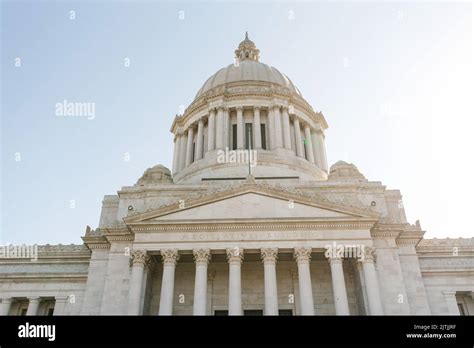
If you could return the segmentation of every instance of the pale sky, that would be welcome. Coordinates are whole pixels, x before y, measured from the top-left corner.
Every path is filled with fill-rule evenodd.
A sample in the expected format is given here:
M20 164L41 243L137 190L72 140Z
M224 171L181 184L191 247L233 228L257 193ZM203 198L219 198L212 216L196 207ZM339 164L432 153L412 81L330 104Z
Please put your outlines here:
M326 135L329 164L342 160L354 163L369 180L380 181L390 189L401 189L409 223L419 220L428 238L474 237L474 224L471 219L474 169L471 152L474 148L473 71L473 12L471 3L431 2L402 3L398 2L319 1L311 2L233 2L85 1L70 2L28 1L2 1L1 6L1 220L0 244L80 243L87 224L97 228L103 195L113 194L123 186L133 185L147 168L160 163L171 168L173 142L169 127L181 104L187 106L206 79L220 68L233 62L233 52L247 31L261 52L261 61L277 68L289 76L315 110L323 112L329 125ZM64 101L95 103L95 119L55 116L55 104Z

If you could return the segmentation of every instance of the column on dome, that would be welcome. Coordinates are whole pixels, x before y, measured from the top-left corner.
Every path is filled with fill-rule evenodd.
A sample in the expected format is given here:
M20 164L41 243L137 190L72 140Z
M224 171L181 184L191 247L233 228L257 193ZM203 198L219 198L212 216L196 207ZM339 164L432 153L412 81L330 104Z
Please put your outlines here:
M272 151L275 147L275 128L273 114L273 108L271 107L269 108L268 109L267 118L268 130L267 149Z
M294 257L296 260L298 269L299 287L299 291L301 311L302 315L315 315L311 280L309 262L310 264L312 248L299 247L294 249Z
M283 136L283 140L284 148L290 150L291 150L291 144L290 123L289 118L288 107L283 105L282 110L282 116Z
M315 163L311 134L310 127L306 122L304 126L305 138L304 145L306 148L306 152L308 159L311 163Z
M229 131L230 125L230 121L229 110L226 106L223 111L223 115L224 121L223 120L224 128L224 146L223 144L224 149L229 147L230 141L229 143L230 135Z
M228 312L229 315L243 315L242 309L241 286L241 266L243 259L243 249L235 247L237 248L232 248L226 249L226 253L229 265L229 289Z
M319 146L318 143L319 143L317 134L313 129L311 132L311 138L312 142L313 152L315 163L318 167L322 169L323 168L319 150Z
M280 111L280 106L276 104L273 108L274 127L275 139L275 148L281 148L283 147L282 128L282 123Z
M216 125L216 149L223 149L224 147L224 109L221 105L217 110Z
M211 256L210 249L197 249L193 251L194 259L196 268L195 275L194 299L193 304L193 315L206 315L207 301L207 280L208 264L210 260Z
M141 311L140 307L141 303L141 299L143 290L143 281L145 270L146 265L150 263L150 258L145 250L136 250L131 253L131 266L132 266L130 279L129 286L129 290L127 310L127 315L139 315Z
M179 152L179 139L178 135L175 135L174 140L174 144L173 161L173 165L172 170L173 174L177 173L178 171Z
M179 165L179 169L180 171L186 167L186 161L187 135L183 132L180 136L180 140L181 144L180 146Z
M179 258L178 250L174 249L165 249L161 250L161 254L163 262L163 270L161 288L160 302L159 311L159 315L172 315L173 309L173 296L174 292L175 270L177 262Z
M264 286L265 308L264 315L279 315L278 306L277 278L276 273L276 263L278 256L278 248L261 248L261 258L264 265Z
M203 156L203 146L204 136L203 132L204 128L204 122L202 118L198 120L198 127L196 143L196 160L198 160L202 158Z
M260 111L260 107L256 105L253 109L253 125L254 133L253 131L254 139L254 145L255 149L261 149L262 147L261 130Z
M188 129L187 143L186 152L186 166L189 166L193 161L194 141L194 130L192 124Z
M304 158L303 144L302 141L301 136L301 132L300 123L298 117L295 115L293 119L294 129L295 133L296 153L298 157L300 157Z
M208 128L208 151L211 151L215 149L215 138L216 122L215 109L211 109L210 111L209 109Z
M326 154L325 143L324 134L322 130L323 129L317 129L316 132L318 141L319 155L319 156L321 160L321 169L322 169L327 172L328 170L327 159Z
M244 127L243 112L243 108L240 106L236 108L237 120L236 119L237 125L237 149L243 149L245 141L244 140Z

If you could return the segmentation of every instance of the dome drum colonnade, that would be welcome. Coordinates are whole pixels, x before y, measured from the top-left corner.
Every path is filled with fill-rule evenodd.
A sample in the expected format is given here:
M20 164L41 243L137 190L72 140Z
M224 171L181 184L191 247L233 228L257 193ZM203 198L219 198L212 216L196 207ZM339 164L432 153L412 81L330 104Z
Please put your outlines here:
M326 180L328 171L325 146L324 131L327 125L323 115L313 111L311 107L302 97L299 91L288 78L276 69L258 61L258 52L254 43L246 38L236 51L237 63L222 69L208 79L184 114L175 118L171 130L175 135L174 144L173 173L176 181L180 181L188 174L195 171L194 167L188 168L194 163L206 159L204 167L214 165L212 154L219 150L253 149L274 155L276 159L290 166L295 165L289 159L299 158L312 165L310 172L312 178Z

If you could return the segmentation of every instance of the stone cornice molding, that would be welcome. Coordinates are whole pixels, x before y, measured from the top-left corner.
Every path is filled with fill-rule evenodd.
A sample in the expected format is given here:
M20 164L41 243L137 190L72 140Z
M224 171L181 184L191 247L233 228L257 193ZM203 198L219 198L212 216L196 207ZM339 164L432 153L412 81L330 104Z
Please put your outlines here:
M137 224L144 223L148 220L182 210L189 209L233 197L249 193L259 194L270 197L292 201L314 207L330 210L337 212L354 216L354 220L365 220L373 224L379 219L380 214L369 209L331 201L324 197L315 193L307 193L296 191L280 185L272 186L260 183L254 183L246 181L234 186L227 186L219 190L211 190L197 197L186 200L186 207L181 210L179 202L166 205L144 212L132 214L123 219L126 225L132 226Z

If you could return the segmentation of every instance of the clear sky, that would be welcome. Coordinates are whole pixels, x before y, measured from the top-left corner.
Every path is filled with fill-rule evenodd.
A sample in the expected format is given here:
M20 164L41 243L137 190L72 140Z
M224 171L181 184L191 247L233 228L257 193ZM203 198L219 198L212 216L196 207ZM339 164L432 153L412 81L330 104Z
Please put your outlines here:
M323 112L330 126L326 134L328 159L331 165L341 159L355 164L369 180L380 181L389 189L401 189L408 218L412 224L419 218L428 238L474 237L473 203L473 154L474 145L473 78L473 13L471 3L425 2L408 3L386 2L255 2L61 1L4 1L1 5L1 243L54 244L80 243L86 225L98 226L102 197L135 183L145 169L159 163L171 167L173 142L169 128L181 105L187 106L206 79L220 68L233 62L233 52L247 31L261 52L261 61L277 68L289 76L315 110ZM63 101L95 103L95 118L55 116L55 104ZM75 19L71 20L71 10L75 12Z

